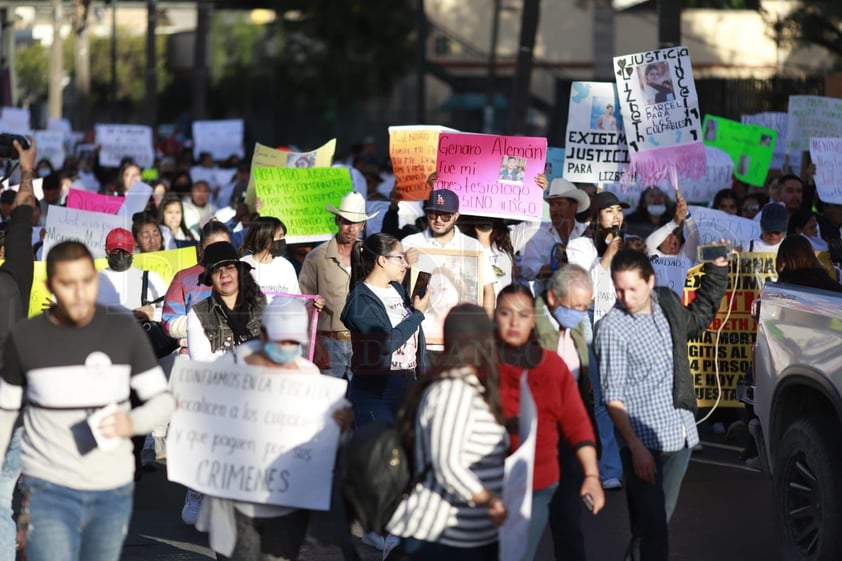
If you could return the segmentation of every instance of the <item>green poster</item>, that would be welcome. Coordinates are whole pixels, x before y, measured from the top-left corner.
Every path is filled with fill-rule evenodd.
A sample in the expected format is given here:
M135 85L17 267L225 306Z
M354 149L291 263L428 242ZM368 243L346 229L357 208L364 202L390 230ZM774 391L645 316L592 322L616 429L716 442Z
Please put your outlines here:
M337 231L334 215L325 210L328 204L338 207L343 196L353 189L349 169L340 167L332 168L281 168L257 167L252 170L257 198L261 201L260 215L265 216L273 216L281 220L287 227L287 243L297 243L328 240Z
M755 125L745 125L735 121L716 116L706 115L703 124L703 134L704 144L721 149L730 155L734 164L734 175L740 180L750 185L763 186L771 163L778 134L775 130Z

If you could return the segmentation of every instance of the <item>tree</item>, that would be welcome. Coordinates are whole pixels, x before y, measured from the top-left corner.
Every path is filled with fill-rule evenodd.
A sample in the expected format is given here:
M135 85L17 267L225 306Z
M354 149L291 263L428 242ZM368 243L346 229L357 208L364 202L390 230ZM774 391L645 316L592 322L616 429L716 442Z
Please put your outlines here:
M826 48L835 58L838 66L842 61L842 4L837 0L810 0L802 2L784 21L776 21L772 24L778 39L785 41L816 45Z
M16 66L18 91L21 105L27 107L36 102L46 99L48 88L49 64L49 49L38 43L33 43L17 49L15 62Z

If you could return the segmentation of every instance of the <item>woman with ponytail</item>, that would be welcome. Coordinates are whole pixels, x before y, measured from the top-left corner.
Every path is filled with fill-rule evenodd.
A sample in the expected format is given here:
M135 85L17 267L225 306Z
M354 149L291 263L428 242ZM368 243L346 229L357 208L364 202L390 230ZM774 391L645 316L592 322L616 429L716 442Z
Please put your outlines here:
M351 333L352 353L349 395L358 427L376 420L393 421L408 388L414 382L416 374L426 369L425 341L421 325L429 300L429 293L410 301L401 283L408 267L400 240L389 234L378 233L355 243L351 253L351 289L340 317Z

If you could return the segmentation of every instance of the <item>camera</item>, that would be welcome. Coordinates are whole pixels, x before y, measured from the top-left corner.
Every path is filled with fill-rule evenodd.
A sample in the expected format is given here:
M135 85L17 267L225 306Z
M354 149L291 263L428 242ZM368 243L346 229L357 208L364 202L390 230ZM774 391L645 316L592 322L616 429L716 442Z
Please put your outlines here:
M18 159L18 153L13 144L14 139L18 141L23 149L28 149L30 145L29 141L24 136L6 133L0 133L0 159Z

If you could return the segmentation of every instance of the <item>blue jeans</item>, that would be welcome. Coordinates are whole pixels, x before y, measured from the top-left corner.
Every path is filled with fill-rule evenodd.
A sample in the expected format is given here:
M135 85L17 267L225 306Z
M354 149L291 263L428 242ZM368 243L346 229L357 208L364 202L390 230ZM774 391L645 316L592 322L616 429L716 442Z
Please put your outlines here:
M615 429L605 406L602 401L602 392L598 361L594 351L592 341L587 344L589 357L588 374L593 390L594 408L594 415L597 427L597 432L601 447L601 452L598 462L598 467L602 481L613 478L621 479L623 474L623 466L620 459L619 446L615 434ZM594 311L590 310L589 313L592 325Z
M551 500L554 495L557 485L554 483L542 489L532 491L532 503L531 516L529 524L529 542L526 556L524 557L523 561L531 561L533 560L547 523L549 512L549 505Z
M14 561L16 557L16 549L17 527L13 510L13 494L21 471L20 440L23 426L14 429L0 472L0 561Z
M28 561L119 561L132 511L134 482L114 489L101 491L83 491L62 486L40 479L24 476L23 485L26 508L30 521L26 533L26 553Z
M350 368L352 351L352 347L350 342L344 342L328 337L318 335L319 341L326 352L330 362L330 366L326 369L322 369L322 374L329 375L339 378L351 379L351 372Z
M625 483L632 538L626 552L625 561L668 561L668 523L675 509L681 485L693 450L686 447L677 452L668 454L650 450L654 458L656 469L656 484L651 484L640 479L635 475L632 457L629 448L625 447L620 451L625 471Z
M585 542L584 534L582 530L582 510L580 492L584 474L575 453L567 444L564 438L559 438L559 453L560 479L549 505L549 521L556 561L586 561Z
M396 371L392 373L379 375L363 374L353 376L349 385L348 398L351 402L356 426L360 427L374 421L385 421L394 422L397 413L404 401L405 394L414 381L414 371Z

